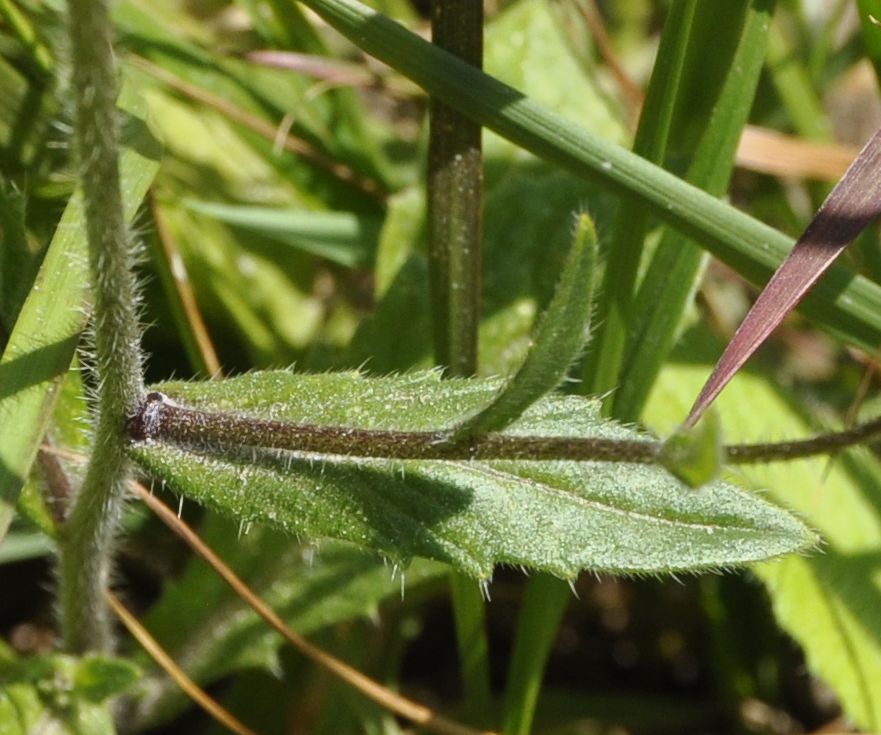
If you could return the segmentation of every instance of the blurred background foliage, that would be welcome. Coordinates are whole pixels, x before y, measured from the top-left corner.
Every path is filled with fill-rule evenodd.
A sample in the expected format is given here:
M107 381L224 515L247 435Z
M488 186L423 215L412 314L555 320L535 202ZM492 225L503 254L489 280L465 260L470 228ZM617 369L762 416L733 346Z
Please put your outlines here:
M380 375L432 365L424 218L427 99L411 82L361 54L302 7L285 0L124 0L114 5L123 78L122 108L144 118L163 149L160 170L134 225L142 244L148 379L202 377L289 365L305 371L357 368ZM865 451L835 459L750 470L740 478L801 512L829 541L824 554L763 565L747 573L679 580L579 578L554 644L535 723L536 733L789 732L881 727L881 626L877 620L881 550L878 463ZM443 565L421 561L402 571L343 544L300 542L261 528L244 528L188 505L183 514L301 632L385 683L454 714L461 695ZM778 4L750 122L813 148L790 150L754 130L742 140L728 197L758 218L795 236L881 116L873 64L881 63L881 41L865 17L874 3L786 1ZM131 508L119 582L154 634L189 672L260 733L395 733L403 725L289 651L144 510ZM669 3L655 0L495 0L487 3L485 70L603 138L628 146ZM6 341L73 186L61 1L0 0L0 339ZM480 368L484 375L506 373L522 359L534 318L548 300L570 241L574 210L590 211L601 237L610 230L617 203L610 195L486 132L486 192ZM875 378L868 357L848 351L796 316L727 393L719 411L733 439L782 438L841 422ZM697 302L682 318L680 340L649 401L643 420L660 431L675 425L756 292L726 267L704 262ZM48 651L53 643L51 542L35 527L36 510L17 522L0 551L0 634L18 654ZM144 670L132 721L150 733L217 731L142 654L134 653ZM520 570L500 569L489 589L488 620L494 693L500 701L525 580ZM666 167L685 173L708 111L701 87L717 55L711 34L683 80L694 102L680 106ZM69 447L81 446L82 393L73 374L52 436ZM420 33L427 32L427 2L376 0L370 4ZM877 229L869 230L847 256L859 271L881 282ZM859 410L878 413L871 397Z

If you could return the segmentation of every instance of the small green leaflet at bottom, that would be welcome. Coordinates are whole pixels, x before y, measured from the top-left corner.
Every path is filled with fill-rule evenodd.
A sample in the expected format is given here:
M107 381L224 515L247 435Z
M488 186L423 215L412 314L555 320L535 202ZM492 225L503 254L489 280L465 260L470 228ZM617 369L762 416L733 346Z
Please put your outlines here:
M811 548L818 538L791 513L730 484L719 481L693 491L657 465L562 461L459 461L370 459L266 450L255 447L183 446L152 440L131 443L130 454L148 471L182 495L246 521L267 522L299 536L340 538L376 550L401 563L418 556L439 560L475 577L489 579L495 564L521 565L570 579L583 570L638 574L719 569ZM425 431L451 427L490 402L500 387L496 379L441 379L435 371L372 379L352 372L311 375L269 370L222 381L153 385L175 402L196 408L306 424L378 430ZM574 396L551 396L536 403L503 432L510 435L603 437L623 440L641 438L637 432L600 417L598 402Z
M127 689L140 675L139 669L127 660L93 655L80 658L59 654L19 657L7 645L0 642L0 734L5 735L30 735L37 732L52 733L56 735L112 735L116 732L110 710L106 703L110 697Z

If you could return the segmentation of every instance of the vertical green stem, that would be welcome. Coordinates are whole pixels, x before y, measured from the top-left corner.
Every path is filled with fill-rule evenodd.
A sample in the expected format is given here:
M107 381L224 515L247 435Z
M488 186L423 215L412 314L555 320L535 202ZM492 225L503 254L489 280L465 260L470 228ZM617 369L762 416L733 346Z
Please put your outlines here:
M472 376L477 371L477 341L480 300L480 247L482 236L482 182L481 127L433 97L430 102L430 131L428 165L428 204L430 283L436 361L452 376ZM451 578L451 593L467 708L473 714L484 710L490 694L488 650L484 604L475 581L453 571ZM433 43L478 67L482 67L483 8L481 2L473 0L433 0L431 14Z
M104 0L69 0L69 27L72 68L72 94L75 100L75 125L94 294L94 371L98 388L97 417L93 453L84 480L61 532L59 572L60 598L63 639L69 652L111 649L109 615L103 596L111 565L113 537L122 507L124 486L128 470L123 441L124 422L143 394L142 367L136 311L136 286L123 211L118 164L118 129L115 105L117 85L112 46L112 27Z
M482 234L482 186L481 127L433 97L430 103L430 129L428 173L429 254L431 273L431 295L436 359L451 375L472 376L477 369L477 327L479 319L480 284L480 246ZM478 67L482 66L482 3L471 0L435 0L432 4L432 34L434 43Z
M514 651L510 662L504 708L503 731L504 735L526 735L530 733L547 661L564 613L569 602L574 596L567 582L543 573L530 577L519 618Z
M490 698L489 654L485 618L485 605L478 586L473 578L454 571L450 575L451 599L456 629L457 645L465 698L464 712L468 718L478 721L486 720Z

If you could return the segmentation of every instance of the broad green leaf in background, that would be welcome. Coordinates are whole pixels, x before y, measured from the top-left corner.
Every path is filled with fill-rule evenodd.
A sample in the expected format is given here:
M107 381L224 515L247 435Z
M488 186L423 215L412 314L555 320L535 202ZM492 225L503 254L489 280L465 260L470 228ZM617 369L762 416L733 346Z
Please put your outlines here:
M586 74L575 57L547 2L540 0L521 0L511 4L488 22L485 41L484 67L488 73L562 116L575 121L597 136L623 144L628 136L627 127L621 122L620 113L610 101L596 77ZM515 167L519 164L537 162L534 157L491 130L485 130L484 136L490 176L497 175L502 162Z
M580 462L450 462L344 458L242 449L214 452L150 441L131 444L130 455L175 491L246 521L266 521L292 533L353 541L404 563L417 555L447 562L477 578L488 579L496 563L525 565L571 579L584 569L625 573L651 573L720 568L811 547L814 535L786 511L720 482L693 492L657 466ZM308 424L411 431L445 428L487 403L499 388L496 380L441 380L436 372L373 379L351 374L300 375L267 371L220 382L158 384L155 389L184 404L211 410L233 411ZM530 409L505 433L536 436L598 436L636 439L636 432L599 418L597 403L572 396L546 399Z
M18 496L50 418L60 382L69 366L84 324L88 278L84 217L80 198L76 195L69 203L59 224L34 285L23 306L0 362L0 538L5 535ZM120 162L121 182L127 217L132 218L158 168L158 147L143 122L135 117L128 117L123 127L123 149Z
M881 729L881 625L877 614L881 601L881 512L877 490L881 481L881 463L865 449L843 451L831 462L826 457L737 468L737 483L767 489L773 499L793 509L822 535L824 542L818 554L791 556L774 563L753 567L768 589L778 623L803 646L810 669L829 683L841 700L845 710L861 727L874 731ZM728 441L799 438L815 431L770 378L750 372L742 372L735 376L716 404ZM655 428L665 432L677 424L710 370L711 364L675 363L664 370L645 410L646 420ZM682 354L700 354L699 346L708 337L696 332L682 342Z
M483 302L480 328L479 375L506 374L517 368L526 353L535 317L550 299L572 241L572 214L583 210L595 220L599 233L607 232L615 202L602 189L527 152L488 129L484 129L485 209L483 248ZM628 133L596 79L584 73L553 16L553 9L543 0L523 0L507 7L486 25L484 67L488 73L605 139L623 143Z

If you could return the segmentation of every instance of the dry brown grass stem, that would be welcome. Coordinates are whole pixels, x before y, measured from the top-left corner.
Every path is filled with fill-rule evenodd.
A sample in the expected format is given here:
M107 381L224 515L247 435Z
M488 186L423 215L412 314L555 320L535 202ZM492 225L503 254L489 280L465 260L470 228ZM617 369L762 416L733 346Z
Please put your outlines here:
M180 687L189 697L218 722L238 735L256 735L255 732L240 722L198 686L175 662L112 592L105 590L105 598L111 608L129 632L152 658Z
M133 489L145 504L219 574L224 581L269 625L302 654L387 710L439 735L495 735L487 731L476 730L436 714L429 708L412 701L384 687L357 670L312 644L288 627L281 618L258 597L199 537L190 527L177 517L176 513L138 483L132 483Z

